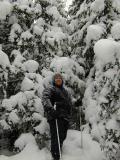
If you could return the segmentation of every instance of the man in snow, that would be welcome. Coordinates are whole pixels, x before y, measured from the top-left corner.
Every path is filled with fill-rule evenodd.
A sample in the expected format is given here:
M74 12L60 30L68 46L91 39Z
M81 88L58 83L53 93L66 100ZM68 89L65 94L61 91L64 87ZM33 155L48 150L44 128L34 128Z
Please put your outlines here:
M51 153L54 160L59 160L60 158L58 139L57 130L56 121L56 119L58 124L58 128L60 143L60 149L62 149L63 141L64 141L66 137L69 124L69 121L71 117L71 110L72 106L70 94L68 92L64 87L63 84L63 79L61 74L57 73L53 76L52 83L53 84L44 89L42 97L42 103L44 107L45 114L47 118L50 127L51 139ZM56 105L56 110L54 107L55 103Z

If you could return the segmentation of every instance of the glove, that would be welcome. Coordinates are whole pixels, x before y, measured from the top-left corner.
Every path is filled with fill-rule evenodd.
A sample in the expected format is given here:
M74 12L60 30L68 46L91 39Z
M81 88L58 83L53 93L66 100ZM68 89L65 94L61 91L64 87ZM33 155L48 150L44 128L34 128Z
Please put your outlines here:
M67 100L62 101L64 100L60 101L62 102L56 102L56 106L68 106L69 104Z
M52 118L57 119L58 118L58 114L56 110L54 109L50 109L52 110L48 113L50 114Z

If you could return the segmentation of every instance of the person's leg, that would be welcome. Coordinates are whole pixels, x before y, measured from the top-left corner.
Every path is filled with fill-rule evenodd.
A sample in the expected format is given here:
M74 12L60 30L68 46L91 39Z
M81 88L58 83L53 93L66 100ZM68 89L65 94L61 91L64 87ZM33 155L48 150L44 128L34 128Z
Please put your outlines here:
M56 121L54 120L50 120L52 121L49 121L50 128L51 138L51 152L52 156L54 159L55 160L59 160L60 155L59 154L59 150L58 143L57 134L56 125Z
M58 127L59 131L60 145L62 151L62 149L63 143L67 135L68 125L69 125L68 121L67 121L63 119L58 119Z

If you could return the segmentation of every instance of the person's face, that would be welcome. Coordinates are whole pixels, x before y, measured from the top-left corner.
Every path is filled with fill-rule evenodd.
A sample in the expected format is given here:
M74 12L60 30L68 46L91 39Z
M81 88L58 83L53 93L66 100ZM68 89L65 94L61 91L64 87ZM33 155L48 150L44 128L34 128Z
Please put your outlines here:
M55 83L57 86L61 86L62 84L62 78L59 76L55 78Z

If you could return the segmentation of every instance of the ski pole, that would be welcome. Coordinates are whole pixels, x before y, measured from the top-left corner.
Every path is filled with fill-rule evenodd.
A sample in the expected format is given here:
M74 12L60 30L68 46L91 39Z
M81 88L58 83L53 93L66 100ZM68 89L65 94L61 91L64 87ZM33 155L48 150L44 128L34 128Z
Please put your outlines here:
M60 141L58 128L58 123L56 118L56 125L57 135L58 145L59 151L60 159L62 159L62 157L60 145ZM56 105L55 103L54 108L56 111Z

